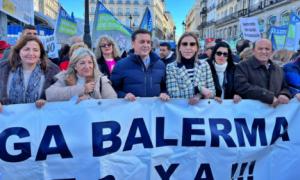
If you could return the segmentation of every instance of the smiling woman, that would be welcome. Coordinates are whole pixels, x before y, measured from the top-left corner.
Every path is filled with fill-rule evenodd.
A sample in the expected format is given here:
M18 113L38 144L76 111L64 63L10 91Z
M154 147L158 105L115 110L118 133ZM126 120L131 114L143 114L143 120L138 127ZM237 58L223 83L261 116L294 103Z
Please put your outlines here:
M37 107L42 107L45 103L45 89L49 87L54 81L53 76L59 72L58 67L49 61L47 59L46 53L43 46L41 42L37 37L33 36L23 36L13 48L8 63L7 61L1 62L0 67L0 111L2 111L2 104L10 104L31 103L35 102Z
M60 73L56 76L58 80L50 87L46 90L46 94L47 100L52 101L61 101L68 100L74 96L79 96L78 102L82 100L93 98L96 99L107 98L116 98L117 96L111 85L111 84L107 77L102 74L99 70L97 64L96 59L93 53L89 49L85 48L80 48L75 50L70 59L70 63L68 69L65 71Z

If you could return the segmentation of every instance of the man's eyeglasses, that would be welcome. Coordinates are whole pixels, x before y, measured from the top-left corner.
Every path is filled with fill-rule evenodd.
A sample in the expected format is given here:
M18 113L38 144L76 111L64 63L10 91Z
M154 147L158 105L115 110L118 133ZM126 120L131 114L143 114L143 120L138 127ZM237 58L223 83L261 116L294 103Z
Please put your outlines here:
M217 51L216 54L218 56L224 55L222 56L227 57L228 57L228 53L226 52Z
M185 47L189 45L189 46L194 47L196 44L196 42L189 42L191 43L186 42L182 42L181 45Z
M102 48L107 47L111 47L113 45L110 43L106 43L108 44L101 44L100 47Z

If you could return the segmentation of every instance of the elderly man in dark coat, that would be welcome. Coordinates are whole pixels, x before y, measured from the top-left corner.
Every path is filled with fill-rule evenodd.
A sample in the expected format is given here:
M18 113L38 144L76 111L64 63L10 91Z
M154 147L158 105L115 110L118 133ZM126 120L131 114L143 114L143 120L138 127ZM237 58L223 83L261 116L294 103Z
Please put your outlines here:
M272 46L271 42L267 39L259 39L254 45L253 50L254 56L248 60L244 61L237 65L235 73L235 90L242 98L247 99L252 99L259 100L265 103L270 104L275 107L279 104L287 104L291 96L288 89L287 83L285 82L283 70L277 65L273 63L270 59L272 52Z

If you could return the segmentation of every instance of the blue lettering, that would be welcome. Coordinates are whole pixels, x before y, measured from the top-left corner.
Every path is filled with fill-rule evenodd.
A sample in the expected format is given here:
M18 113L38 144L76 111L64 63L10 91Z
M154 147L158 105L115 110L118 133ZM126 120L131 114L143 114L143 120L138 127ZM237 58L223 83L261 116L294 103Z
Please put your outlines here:
M7 162L19 162L24 161L31 157L31 151L30 144L29 142L15 143L14 144L14 149L16 150L20 150L21 152L17 155L12 155L7 152L6 146L7 140L10 136L15 135L21 138L29 137L30 135L27 129L20 127L12 127L14 128L9 128L4 130L0 135L0 159Z
M132 149L133 145L141 143L143 144L144 148L153 148L153 146L148 132L143 118L135 118L133 121L129 131L129 133L125 143L123 151L127 151ZM135 137L138 128L141 135L141 137Z
M177 146L178 142L177 139L164 139L164 132L165 128L164 124L165 120L164 117L157 117L156 120L156 147L169 146Z
M212 180L214 179L210 165L206 163L202 164L201 164L196 175L195 180ZM202 178L204 174L206 175L204 176L206 177Z
M155 168L162 180L169 180L171 176L175 171L176 169L179 165L180 164L171 164L171 166L166 170L168 171L165 171L162 165L156 166L155 167Z
M251 146L256 146L257 132L257 130L259 134L259 138L262 146L266 146L267 145L267 141L265 129L265 119L263 118L255 118L252 125L251 132L250 131L247 125L246 120L247 119L241 118L235 118L235 123L239 145L241 147L245 147L245 140L243 135L243 131L244 132L247 138L250 145Z
M289 140L288 129L288 123L285 117L278 117L276 118L276 122L273 132L272 137L271 144L274 144L276 140L280 138L281 137L282 137L282 141L289 141L290 139ZM283 126L283 131L281 134L281 129Z
M182 138L182 146L205 146L207 142L199 140L198 141L194 140L192 140L192 135L205 135L205 133L204 129L192 129L192 125L195 124L204 124L204 119L202 118L183 118L183 128L182 133L183 131Z
M100 122L92 123L93 143L93 156L102 156L113 153L119 150L119 149L121 145L121 141L120 137L116 136L120 133L121 127L119 123L114 121L109 121L107 122ZM104 142L107 141L111 141L112 143L112 145L110 147L104 148ZM108 128L111 130L111 133L104 136L103 129Z
M236 145L233 140L231 136L228 134L231 132L231 128L232 128L229 120L221 118L210 118L209 121L211 132L211 146L214 147L218 147L220 146L219 137L223 137L223 138L226 143L228 147L236 147ZM217 126L219 125L223 125L224 127L223 129L219 130Z
M67 145L64 137L59 125L54 125L52 126L47 126L44 135L42 139L37 153L36 160L37 161L46 160L47 156L47 155L52 154L61 154L59 155L63 158L71 158L73 157ZM52 136L57 146L55 147L49 147L51 142Z

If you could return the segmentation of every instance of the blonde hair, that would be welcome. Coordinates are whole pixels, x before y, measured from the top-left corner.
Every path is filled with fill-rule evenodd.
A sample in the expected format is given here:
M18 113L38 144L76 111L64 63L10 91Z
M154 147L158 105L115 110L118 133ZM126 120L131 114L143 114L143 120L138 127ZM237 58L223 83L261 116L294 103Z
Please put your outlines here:
M65 81L68 86L75 85L77 81L77 79L75 67L79 60L80 60L86 57L86 56L90 56L92 58L93 64L94 65L93 68L94 69L93 76L86 79L87 82L91 81L95 79L95 77L97 77L102 74L101 73L99 70L96 60L95 56L92 51L87 48L83 48L81 47L75 50L70 58L68 69L66 71L65 77Z
M272 60L279 65L282 66L288 62L289 62L292 57L293 53L293 51L289 51L286 49L279 49L281 50L277 50L272 54L271 59Z
M120 57L120 50L118 46L112 37L105 35L102 36L101 35L98 41L97 45L95 49L95 53L96 59L98 59L102 57L103 56L100 45L103 40L107 41L107 42L112 44L113 52L112 51L113 55L113 58Z
M242 60L247 60L253 56L253 51L251 47L248 47L244 49L240 54L241 61Z
M88 48L88 46L83 42L79 42L74 44L70 47L69 53L69 57L71 57L74 51L79 48Z

